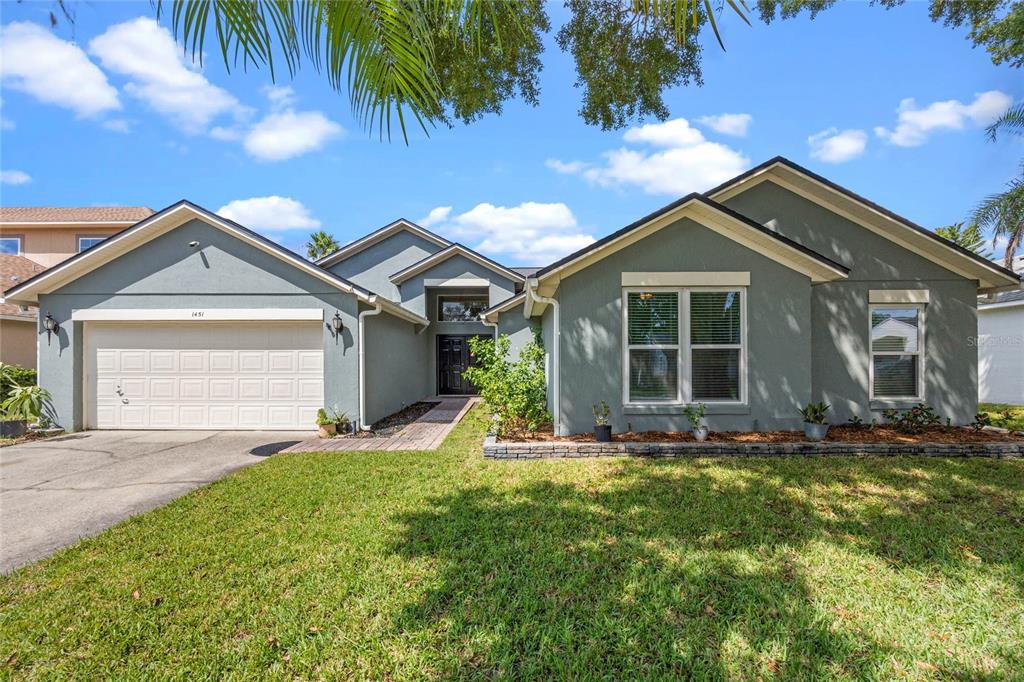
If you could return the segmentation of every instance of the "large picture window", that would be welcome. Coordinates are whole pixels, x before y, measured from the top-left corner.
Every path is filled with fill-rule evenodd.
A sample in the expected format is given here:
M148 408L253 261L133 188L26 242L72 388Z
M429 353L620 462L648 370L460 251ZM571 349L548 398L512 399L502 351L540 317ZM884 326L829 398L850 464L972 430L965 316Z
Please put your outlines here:
M870 310L871 398L923 399L922 376L922 356L921 307L913 305L871 305Z
M487 295L481 295L477 296L469 295L461 296L438 296L438 321L445 322L477 322L481 313L489 307Z
M664 289L636 290L630 289L625 291L625 371L628 381L625 398L628 403L743 402L745 381L744 329L745 320L743 290L699 289Z

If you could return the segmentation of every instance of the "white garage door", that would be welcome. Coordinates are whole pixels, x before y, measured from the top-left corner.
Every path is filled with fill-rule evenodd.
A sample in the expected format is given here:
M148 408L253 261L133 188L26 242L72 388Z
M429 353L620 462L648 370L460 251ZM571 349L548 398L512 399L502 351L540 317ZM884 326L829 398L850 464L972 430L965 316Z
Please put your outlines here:
M313 429L316 412L323 404L323 335L320 323L290 321L250 323L184 322L125 324L121 323L86 323L86 411L88 428L106 429Z

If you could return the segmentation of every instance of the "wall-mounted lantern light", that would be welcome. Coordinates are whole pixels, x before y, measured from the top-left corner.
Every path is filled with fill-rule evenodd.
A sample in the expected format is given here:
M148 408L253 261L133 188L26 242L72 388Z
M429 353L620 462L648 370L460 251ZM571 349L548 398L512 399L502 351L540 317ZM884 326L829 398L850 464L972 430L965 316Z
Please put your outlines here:
M51 339L51 335L59 332L59 325L49 312L47 312L43 321L44 327L47 333L48 345L50 345Z
M340 315L337 311L331 320L332 328L336 337L341 334L344 329L343 321Z

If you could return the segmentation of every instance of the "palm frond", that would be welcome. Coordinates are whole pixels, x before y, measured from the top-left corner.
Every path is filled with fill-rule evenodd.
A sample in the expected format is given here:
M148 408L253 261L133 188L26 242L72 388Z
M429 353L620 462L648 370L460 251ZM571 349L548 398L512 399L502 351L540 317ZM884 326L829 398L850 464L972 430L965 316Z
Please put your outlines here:
M991 141L995 141L999 131L1004 130L1010 133L1019 135L1024 134L1024 102L1009 109L986 129L987 138Z
M658 21L672 28L677 42L681 44L687 41L691 32L695 33L699 30L702 20L707 20L721 49L726 50L719 30L711 0L632 0L632 11L638 16ZM749 26L749 8L745 0L739 0L739 4L734 0L725 0L725 4Z

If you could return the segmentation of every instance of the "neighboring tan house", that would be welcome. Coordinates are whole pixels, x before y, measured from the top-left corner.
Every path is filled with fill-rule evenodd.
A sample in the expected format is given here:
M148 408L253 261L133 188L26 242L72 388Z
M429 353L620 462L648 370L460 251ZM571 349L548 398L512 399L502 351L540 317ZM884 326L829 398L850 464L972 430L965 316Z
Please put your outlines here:
M690 195L544 268L516 271L402 219L358 240L314 264L238 224L183 200L7 292L8 303L41 306L59 327L52 337L39 333L40 383L52 392L57 422L68 428L144 428L279 429L312 428L317 408L338 409L364 427L412 402L440 393L473 392L461 373L472 361L466 345L470 336L507 332L518 349L538 330L547 350L548 400L559 434L592 430L592 404L607 400L616 430L678 430L687 428L684 405L704 401L712 430L798 429L799 407L814 399L832 403L832 423L857 415L879 418L882 410L926 401L959 425L973 419L977 404L977 295L1018 285L1019 277L784 159L776 158L706 193Z
M1024 405L1024 287L996 294L979 300L978 312L979 400L983 402ZM1014 259L1013 268L1017 273L1024 273L1024 255Z
M153 210L145 207L94 207L72 208L37 207L2 207L0 214L0 291L4 291L40 271L54 265L151 215ZM5 304L0 307L0 361L32 368L36 366L35 335L37 312L34 307Z

